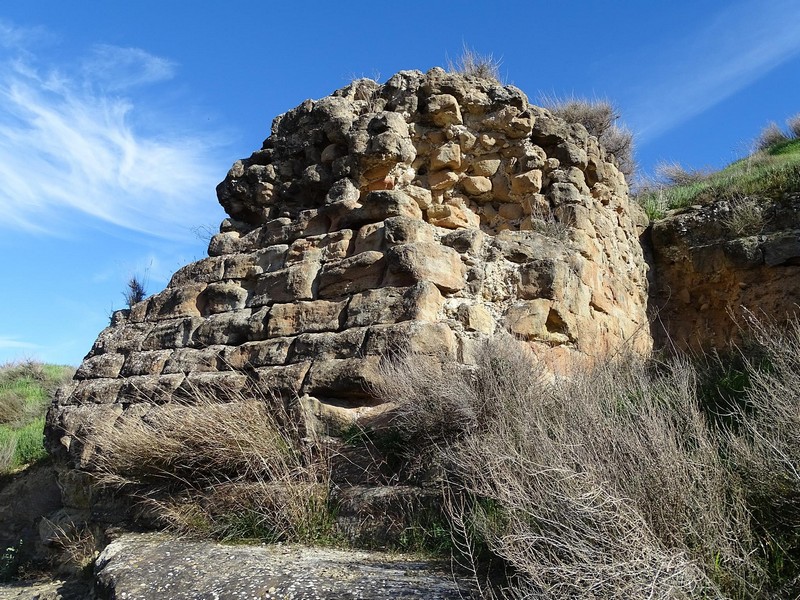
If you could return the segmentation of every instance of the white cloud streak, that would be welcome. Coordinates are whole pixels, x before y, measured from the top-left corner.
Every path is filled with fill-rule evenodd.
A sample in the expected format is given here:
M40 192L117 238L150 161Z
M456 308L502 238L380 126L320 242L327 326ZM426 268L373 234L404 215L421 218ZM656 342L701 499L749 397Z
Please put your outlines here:
M658 56L637 57L637 63L647 69L639 74L639 89L626 113L626 119L638 133L637 139L646 142L712 107L751 84L800 52L800 36L797 31L800 20L800 4L792 0L749 0L729 5L705 25L688 31L686 37L677 39Z
M5 350L30 350L39 347L35 344L21 341L11 336L0 336L0 349Z
M86 216L127 229L166 238L187 238L187 227L209 219L203 217L214 211L213 191L220 169L212 154L220 146L211 134L169 130L175 116L154 111L144 88L152 84L166 81L174 75L175 64L137 49L97 45L76 72L53 68L45 71L37 68L36 57L8 54L0 64L0 206L0 227L24 228L58 235L65 221ZM17 44L23 43L24 32L11 33ZM0 33L10 27L0 22Z

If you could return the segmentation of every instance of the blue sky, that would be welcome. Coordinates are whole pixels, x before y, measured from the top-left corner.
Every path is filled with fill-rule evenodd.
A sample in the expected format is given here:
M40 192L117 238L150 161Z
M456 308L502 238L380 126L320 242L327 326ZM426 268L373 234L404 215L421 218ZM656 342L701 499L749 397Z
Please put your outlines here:
M643 172L651 172L658 162L675 161L692 168L721 167L745 153L763 125L800 113L800 4L793 0L678 1L667 3L620 0L613 2L506 1L502 3L454 2L243 2L168 1L108 2L31 0L0 5L0 363L27 358L77 365L115 309L122 308L125 283L133 273L144 279L150 294L161 290L178 267L205 256L205 231L216 228L224 216L213 191L233 162L257 149L268 134L272 118L309 98L320 98L362 75L384 80L400 69L426 69L457 58L465 45L500 60L504 80L521 88L534 101L544 96L605 98L614 101L637 138L637 159Z

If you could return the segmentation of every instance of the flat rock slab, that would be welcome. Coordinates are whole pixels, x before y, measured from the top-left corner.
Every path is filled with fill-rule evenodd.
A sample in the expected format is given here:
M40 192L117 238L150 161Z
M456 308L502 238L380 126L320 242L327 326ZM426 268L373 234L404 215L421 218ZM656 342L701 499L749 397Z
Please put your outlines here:
M126 534L107 546L97 561L96 572L98 598L134 600L245 599L368 599L372 600L413 598L440 599L470 598L469 585L456 581L444 564L416 559L405 555L284 545L264 546L232 546L209 542L190 541L160 534Z

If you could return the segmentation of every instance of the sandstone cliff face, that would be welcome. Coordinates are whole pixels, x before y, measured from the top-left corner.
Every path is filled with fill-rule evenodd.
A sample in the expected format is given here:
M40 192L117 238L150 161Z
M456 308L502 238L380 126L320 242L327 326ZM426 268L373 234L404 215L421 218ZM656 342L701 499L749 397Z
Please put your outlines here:
M469 364L478 340L501 327L508 328L554 368L569 358L599 356L627 343L644 352L652 345L646 315L646 268L638 238L642 215L629 202L626 183L612 160L582 126L568 124L532 105L518 88L433 70L400 72L383 85L361 79L319 101L308 101L277 118L263 148L235 164L216 191L229 216L209 244L209 257L178 270L165 290L116 315L85 358L72 385L62 390L48 419L50 447L84 466L93 449L75 441L89 425L110 427L125 410L145 415L150 405L166 402L191 383L239 386L252 379L286 397L298 397L311 426L334 429L374 409L368 386L373 367L388 353L402 348Z
M741 341L745 311L749 311L757 318L765 318L779 322L798 312L800 297L800 194L794 192L772 199L746 199L738 202L720 201L683 210L655 223L652 228L653 268L654 284L652 292L655 319L653 329L658 345L695 350L723 349ZM747 215L737 215L746 209Z

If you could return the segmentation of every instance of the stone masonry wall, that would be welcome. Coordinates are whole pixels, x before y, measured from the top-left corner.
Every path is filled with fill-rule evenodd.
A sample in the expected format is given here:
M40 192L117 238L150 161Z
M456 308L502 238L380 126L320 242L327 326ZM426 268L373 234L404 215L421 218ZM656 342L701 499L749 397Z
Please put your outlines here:
M210 243L207 258L181 268L163 291L116 315L87 355L72 384L61 391L47 421L49 446L80 467L94 450L76 441L90 424L110 427L124 410L145 414L151 405L165 402L191 382L240 386L253 379L287 397L299 397L307 413L329 428L370 411L375 402L367 387L374 365L389 352L403 348L469 364L479 340L504 326L554 369L572 358L603 355L626 343L645 353L651 346L646 310L646 268L639 242L640 211L629 203L626 183L613 161L581 125L569 125L530 103L520 89L449 73L437 68L427 73L402 71L383 85L360 79L324 99L306 102L274 120L271 136L249 158L237 161L216 191L228 217Z

